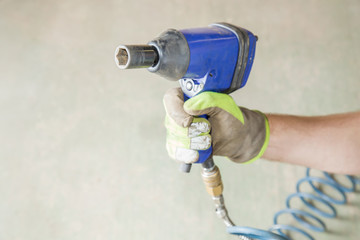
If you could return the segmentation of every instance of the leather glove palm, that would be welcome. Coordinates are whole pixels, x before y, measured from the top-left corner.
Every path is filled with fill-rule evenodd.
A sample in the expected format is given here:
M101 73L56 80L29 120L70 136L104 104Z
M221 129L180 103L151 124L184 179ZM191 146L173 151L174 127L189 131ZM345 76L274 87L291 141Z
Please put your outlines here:
M166 117L165 124L167 131L167 140L166 142L167 150L171 158L186 163L192 163L197 161L199 155L197 150L207 150L213 143L213 154L227 157L232 161L240 163L253 161L261 157L266 149L269 138L269 126L266 116L260 112L238 107L232 98L226 94L210 92L204 92L184 102L183 94L180 88L176 88L168 90L164 97L164 104L166 112ZM208 115L208 120L195 116Z

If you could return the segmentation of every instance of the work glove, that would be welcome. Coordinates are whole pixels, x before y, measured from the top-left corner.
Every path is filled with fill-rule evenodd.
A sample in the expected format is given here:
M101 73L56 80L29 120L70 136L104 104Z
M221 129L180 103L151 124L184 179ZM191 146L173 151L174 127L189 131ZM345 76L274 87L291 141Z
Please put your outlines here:
M226 94L211 92L204 92L188 100L184 104L184 95L180 88L174 88L167 91L163 99L166 112L165 126L167 130L166 148L170 157L178 161L186 163L193 163L198 161L199 155L198 150L206 150L213 144L213 155L226 156L231 160L238 163L251 162L261 157L265 151L269 140L269 127L267 118L263 113L237 106L232 97ZM202 115L207 115L208 119L197 117Z

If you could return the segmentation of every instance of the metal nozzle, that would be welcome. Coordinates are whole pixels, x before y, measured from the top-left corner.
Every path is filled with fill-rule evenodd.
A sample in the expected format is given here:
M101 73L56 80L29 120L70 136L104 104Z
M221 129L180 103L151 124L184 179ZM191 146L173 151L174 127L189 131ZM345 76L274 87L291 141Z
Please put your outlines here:
M155 47L150 45L120 45L115 52L115 61L117 65L120 69L143 68L148 68L156 65L159 59L158 53Z
M222 194L223 190L223 186L221 178L220 172L217 166L215 165L212 169L208 169L204 168L202 172L202 177L207 191L211 196L216 197L220 196Z

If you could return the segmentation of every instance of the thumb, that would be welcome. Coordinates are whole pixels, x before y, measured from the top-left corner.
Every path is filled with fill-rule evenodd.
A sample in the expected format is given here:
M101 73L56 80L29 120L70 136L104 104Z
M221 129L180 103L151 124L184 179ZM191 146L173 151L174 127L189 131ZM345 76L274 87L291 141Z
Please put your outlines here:
M172 118L179 126L184 127L189 127L194 117L190 115L184 111L184 96L182 90L179 88L172 88L167 91L164 96L163 99L165 110L168 116Z
M185 112L189 114L194 116L207 115L210 117L222 111L226 111L227 112L239 120L244 124L244 119L243 115L241 111L235 102L232 97L226 94L213 92L204 92L190 99L185 102L184 107Z

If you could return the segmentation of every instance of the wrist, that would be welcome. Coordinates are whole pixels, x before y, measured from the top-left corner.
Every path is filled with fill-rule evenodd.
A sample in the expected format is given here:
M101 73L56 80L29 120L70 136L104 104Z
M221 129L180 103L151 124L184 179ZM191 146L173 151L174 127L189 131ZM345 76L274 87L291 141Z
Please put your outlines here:
M258 154L254 157L245 163L251 163L258 159L262 157L266 151L266 150L268 147L270 136L270 129L269 120L266 114L263 113L259 111L255 111L260 114L264 117L264 123L265 127L264 128L265 134L265 138L263 143Z

